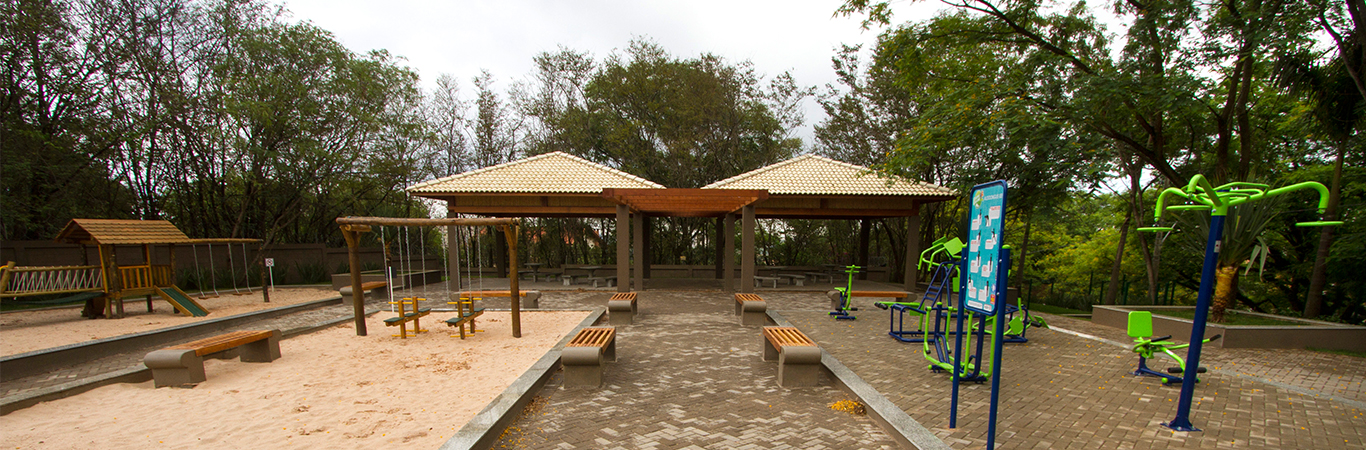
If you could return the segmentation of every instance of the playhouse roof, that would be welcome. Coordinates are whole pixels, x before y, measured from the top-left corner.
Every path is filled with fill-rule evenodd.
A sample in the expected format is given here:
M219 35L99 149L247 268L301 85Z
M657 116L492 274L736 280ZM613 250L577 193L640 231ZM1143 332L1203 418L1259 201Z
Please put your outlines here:
M195 242L167 220L74 219L73 219L59 233L55 241L78 244L119 245L174 244L189 244Z

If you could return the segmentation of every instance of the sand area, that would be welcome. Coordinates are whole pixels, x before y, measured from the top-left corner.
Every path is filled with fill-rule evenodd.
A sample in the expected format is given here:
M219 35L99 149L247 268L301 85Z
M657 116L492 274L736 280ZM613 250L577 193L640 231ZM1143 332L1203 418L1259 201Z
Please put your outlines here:
M113 385L13 412L0 419L0 447L14 449L52 449L243 448L383 448L400 445L404 448L437 448L589 314L582 311L560 312L522 312L522 339L512 339L509 312L488 312L478 324L485 331L465 340L450 336L450 329L441 322L455 313L434 312L422 322L431 331L405 340L390 335L397 330L382 323L390 314L384 311L368 318L369 337L358 337L349 323L280 342L282 358L271 363L245 363L235 360L208 360L205 364L208 380L192 389L154 388L152 382ZM133 319L92 322L128 322Z
M266 309L337 297L337 291L324 287L278 288L270 294L271 303L264 303L260 290L243 295L222 292L215 298L196 298L211 314L203 317L193 317L180 314L168 303L159 299L153 299L153 312L147 312L145 300L125 299L125 319L88 319L80 317L80 307L7 312L0 315L0 356L8 356L48 348L164 328Z

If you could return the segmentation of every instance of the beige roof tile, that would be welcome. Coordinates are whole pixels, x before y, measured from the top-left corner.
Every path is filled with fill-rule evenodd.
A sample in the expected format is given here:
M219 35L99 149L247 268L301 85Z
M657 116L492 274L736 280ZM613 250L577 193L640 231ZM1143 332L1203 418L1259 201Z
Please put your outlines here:
M663 186L633 175L562 152L552 152L503 164L488 167L414 185L407 188L409 192L417 194L465 193L599 193L605 188L663 189Z
M897 176L883 177L865 167L838 161L829 158L808 154L784 161L707 185L702 189L767 189L771 194L780 195L877 195L900 196L931 196L935 197L956 196L957 191L942 186L911 180Z
M191 239L167 220L130 220L108 219L72 219L55 239L60 242L80 243L91 242L108 245L174 244L179 243L193 243Z

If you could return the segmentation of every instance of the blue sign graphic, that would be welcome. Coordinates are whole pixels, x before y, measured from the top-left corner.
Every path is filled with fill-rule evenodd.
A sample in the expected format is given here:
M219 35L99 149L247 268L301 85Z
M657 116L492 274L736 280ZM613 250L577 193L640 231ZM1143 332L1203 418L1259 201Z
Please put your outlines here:
M1001 249L1004 243L1004 218L1007 186L1004 181L996 181L975 186L971 195L969 240L967 248L967 274L964 281L966 285L962 291L964 308L970 311L990 316L996 314L996 297L1004 294L1005 290L998 285L1001 279L998 271L1009 270L1005 267L999 267Z

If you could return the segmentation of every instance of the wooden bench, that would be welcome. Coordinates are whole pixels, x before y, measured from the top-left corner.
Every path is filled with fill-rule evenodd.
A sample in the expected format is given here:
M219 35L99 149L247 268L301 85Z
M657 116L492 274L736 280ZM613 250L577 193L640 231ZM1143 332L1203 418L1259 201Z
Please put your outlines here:
M609 312L609 323L613 325L629 325L633 323L633 317L638 311L637 294L634 292L620 292L612 295L607 304L607 308Z
M903 291L860 291L856 290L850 292L850 299L858 297L893 298L905 299L909 297L909 292ZM826 293L831 301L832 309L839 309L841 297L839 290L831 290Z
M420 319L431 312L431 308L418 308L418 302L427 300L424 298L403 298L397 302L391 301L390 304L398 305L398 316L383 320L386 326L400 326L400 334L396 335L402 339L406 339L407 335L407 322L413 322L414 326L413 333L415 337L419 333L429 331L421 328L420 323Z
M764 282L772 282L772 287L776 289L778 282L781 278L777 277L757 276L757 275L753 277L754 279L754 287L762 287Z
M484 308L476 308L474 301L490 295L486 295L491 291L474 291L453 294L454 301L448 301L447 304L455 304L457 308L457 315L444 321L447 326L456 327L459 331L459 337L463 340L466 336L466 327L471 336L480 331L476 329L476 318L482 315L485 310ZM510 291L492 291L492 293L502 293L504 297L510 297Z
M766 302L763 298L755 294L749 293L735 293L734 297L736 301L735 310L736 315L740 317L740 321L741 325L748 326L759 325L757 326L767 325Z
M821 360L821 350L815 343L795 327L763 327L763 361L778 361L778 371L777 380L779 385L787 388L796 387L817 386Z
M776 276L787 280L788 284L798 286L804 286L805 276L796 274L776 274Z
M153 373L155 387L194 385L207 380L203 363L204 357L234 349L242 362L270 362L280 358L279 342L281 335L280 330L243 330L173 346L151 352L145 356L144 363ZM231 358L232 354L224 353L216 356Z
M561 363L564 369L564 387L573 388L599 388L602 384L602 367L605 362L616 362L615 345L615 327L588 327L580 330L563 349L561 356Z

